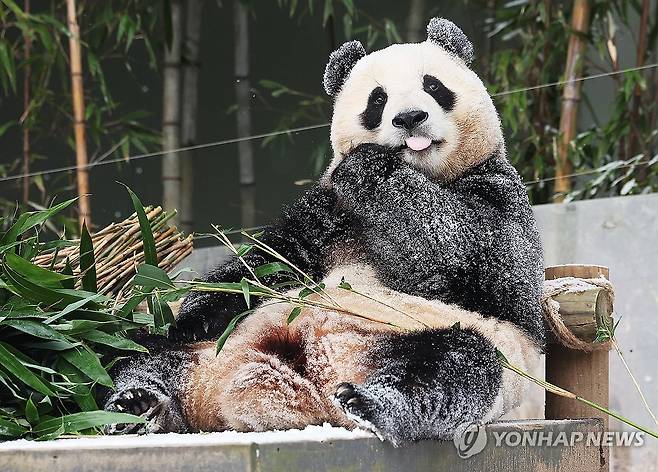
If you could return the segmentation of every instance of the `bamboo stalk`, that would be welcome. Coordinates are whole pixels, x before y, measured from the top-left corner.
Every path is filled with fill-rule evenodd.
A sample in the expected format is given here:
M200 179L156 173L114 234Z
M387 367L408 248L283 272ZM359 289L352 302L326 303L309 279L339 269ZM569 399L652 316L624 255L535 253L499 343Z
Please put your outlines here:
M186 21L183 60L183 91L181 140L184 147L196 145L197 131L198 85L201 21L201 10L202 4L201 0L187 0ZM181 213L180 218L182 230L186 233L191 233L194 228L194 207L193 203L194 185L194 150L185 151L181 163Z
M163 80L163 111L162 134L164 155L162 159L163 203L164 208L171 210L181 208L181 169L179 153L170 151L180 148L180 133L181 51L182 7L180 0L170 0L172 33L171 44L165 46Z
M632 125L632 129L629 138L629 156L634 156L641 152L644 154L644 159L649 159L650 155L643 142L640 127L640 111L642 104L642 90L639 84L636 84L634 89L630 119ZM636 65L640 67L644 66L646 55L650 8L650 4L649 0L643 0L642 14L641 14L636 57ZM649 170L646 166L642 166L638 171L637 179L641 182L645 180Z
M424 41L425 0L411 0L409 3L409 11L407 19L407 41L413 43Z
M23 203L27 208L29 201L30 179L29 177L30 163L30 131L25 122L29 113L30 97L31 66L30 61L32 40L31 37L31 32L24 32L24 57L26 64L24 71L23 92L23 114L20 120L23 126L23 176L22 190L23 192L22 197ZM30 0L24 0L24 11L26 15L30 15Z
M237 133L238 137L251 135L250 94L249 69L249 45L248 8L241 2L234 2L235 52L235 62L236 98L238 109L236 114L237 118ZM250 185L255 183L252 145L250 140L238 142L240 178L240 185Z
M77 185L79 200L79 220L81 226L84 221L87 227L91 228L91 210L89 196L89 179L87 166L88 162L85 133L85 111L80 34L76 16L76 7L75 0L67 0L67 12L68 26L70 33L69 39L71 87L74 115L74 126L76 150L76 166Z
M569 41L564 78L567 82L564 87L562 97L559 132L556 161L556 176L554 192L554 202L562 202L573 186L569 176L573 171L569 157L569 148L576 135L579 104L581 96L581 81L574 81L581 76L586 48L586 41L584 37L588 32L591 5L589 0L574 0L571 25L572 31Z

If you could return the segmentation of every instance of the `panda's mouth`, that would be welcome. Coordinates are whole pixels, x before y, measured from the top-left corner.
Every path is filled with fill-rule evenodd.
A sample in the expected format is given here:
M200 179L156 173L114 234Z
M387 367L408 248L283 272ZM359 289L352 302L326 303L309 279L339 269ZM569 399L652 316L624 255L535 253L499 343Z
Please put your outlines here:
M406 148L416 152L421 152L427 150L432 145L438 145L442 144L443 140L432 140L429 138L422 136L411 136L406 138L404 147L402 148Z

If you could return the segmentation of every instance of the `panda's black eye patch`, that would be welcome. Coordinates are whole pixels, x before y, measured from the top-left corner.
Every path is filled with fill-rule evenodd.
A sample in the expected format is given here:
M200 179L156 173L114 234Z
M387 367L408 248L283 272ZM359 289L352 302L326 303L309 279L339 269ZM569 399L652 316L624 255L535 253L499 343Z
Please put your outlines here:
M387 95L382 87L377 87L372 90L369 96L366 109L361 114L361 122L364 127L369 130L372 130L376 128L381 124L384 108L387 101Z
M446 87L439 79L431 75L425 75L423 78L423 87L424 91L434 98L437 103L446 111L451 111L454 107L456 99L456 96L454 92Z

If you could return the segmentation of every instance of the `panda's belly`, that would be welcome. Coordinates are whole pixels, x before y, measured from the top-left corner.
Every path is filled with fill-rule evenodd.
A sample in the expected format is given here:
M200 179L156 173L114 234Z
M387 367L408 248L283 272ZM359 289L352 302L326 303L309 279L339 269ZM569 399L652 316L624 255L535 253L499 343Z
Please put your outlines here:
M396 292L386 288L376 278L372 269L364 265L354 265L336 267L323 281L326 287L322 296L314 294L306 299L319 306L305 307L291 323L286 322L294 305L265 303L245 319L229 337L220 354L216 356L214 343L200 343L195 347L199 362L186 380L183 407L190 425L195 429L208 430L230 429L247 430L286 428L325 422L347 426L351 424L331 400L337 385L342 382L362 383L369 374L389 361L378 358L375 347L390 332L434 328L448 328L459 322L460 327L476 329L510 357L520 363L532 350L527 336L511 323L489 318L446 304ZM262 405L273 386L288 393L279 401L267 399L268 404ZM338 287L343 280L351 285L351 290ZM270 419L265 412L277 410L277 415ZM289 292L294 297L299 290ZM509 409L507 403L500 408Z

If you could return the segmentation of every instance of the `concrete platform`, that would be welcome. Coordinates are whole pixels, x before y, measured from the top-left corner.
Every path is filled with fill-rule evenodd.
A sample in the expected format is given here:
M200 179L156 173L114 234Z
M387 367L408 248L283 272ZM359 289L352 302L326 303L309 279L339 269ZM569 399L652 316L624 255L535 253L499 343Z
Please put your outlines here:
M0 472L147 472L190 471L200 472L267 471L279 472L304 471L376 471L380 472L445 471L600 471L602 454L599 445L588 444L585 439L589 433L601 433L601 421L588 419L568 421L520 421L495 423L487 426L466 454L473 453L468 459L460 458L455 444L445 441L425 441L397 449L366 432L316 426L300 430L260 433L238 433L232 432L186 435L173 434L141 436L79 438L43 442L15 441L0 444ZM533 444L532 432L542 432L543 445ZM580 437L584 438L569 445L558 440L559 435L565 438ZM547 445L548 439L559 444Z

